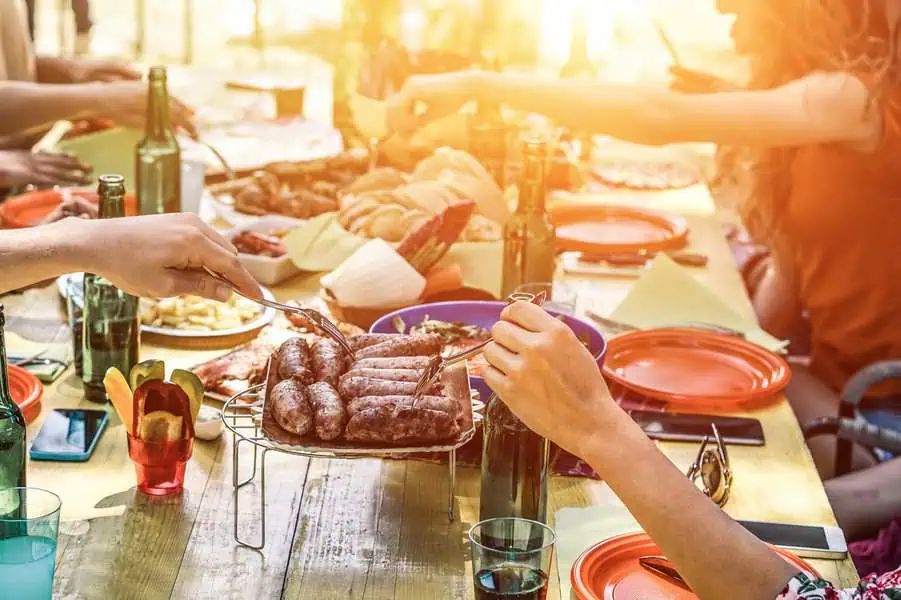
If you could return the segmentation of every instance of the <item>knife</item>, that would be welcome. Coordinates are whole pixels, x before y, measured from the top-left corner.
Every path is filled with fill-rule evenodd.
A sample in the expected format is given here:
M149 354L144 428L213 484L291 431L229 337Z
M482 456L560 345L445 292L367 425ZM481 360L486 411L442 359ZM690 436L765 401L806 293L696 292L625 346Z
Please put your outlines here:
M643 568L691 592L691 589L669 560L661 556L645 556L639 558L639 563Z
M615 266L644 266L659 254L655 252L640 251L632 253L582 253L579 258L579 262L594 263L604 263ZM684 266L705 267L708 262L708 257L702 254L680 251L675 251L664 253L676 263Z

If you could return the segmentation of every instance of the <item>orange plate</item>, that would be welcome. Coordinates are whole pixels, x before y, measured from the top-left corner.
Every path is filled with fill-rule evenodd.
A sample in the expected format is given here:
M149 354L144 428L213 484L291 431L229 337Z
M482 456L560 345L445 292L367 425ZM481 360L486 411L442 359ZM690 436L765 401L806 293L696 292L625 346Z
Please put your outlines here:
M10 389L13 399L19 407L27 424L31 423L40 413L41 407L41 399L43 392L43 387L39 380L31 373L25 369L14 365L9 365L8 370Z
M13 197L0 204L0 225L6 228L26 228L36 226L61 203L62 197L59 192L52 190L40 190ZM131 215L138 214L134 195L128 194L126 198L126 214ZM89 191L76 191L72 193L95 202L97 201L97 193Z
M639 558L643 556L658 556L662 554L660 548L644 533L632 533L611 538L586 550L576 561L571 570L571 582L575 596L580 600L642 600L652 598L656 600L682 600L697 599L696 595L639 566ZM803 560L781 549L773 549L788 562L803 571L819 579L819 574Z
M604 374L617 383L644 396L672 403L709 407L757 401L771 396L784 389L791 377L790 367L782 358L760 346L736 337L694 330L674 328L663 328L652 330L626 333L609 341L607 357L603 366Z
M684 247L688 232L688 222L680 217L632 207L579 204L559 204L548 209L556 228L557 246L559 250L604 253L631 253L643 251L653 252L676 249Z

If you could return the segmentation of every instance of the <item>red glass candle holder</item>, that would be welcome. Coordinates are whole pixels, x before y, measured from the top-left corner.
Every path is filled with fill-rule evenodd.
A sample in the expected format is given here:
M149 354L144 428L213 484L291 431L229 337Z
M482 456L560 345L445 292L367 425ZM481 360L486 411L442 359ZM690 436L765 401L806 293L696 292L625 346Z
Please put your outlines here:
M146 441L127 434L129 455L134 463L137 477L137 487L147 495L162 496L182 492L183 487L186 463L192 457L193 438L189 438L160 442Z

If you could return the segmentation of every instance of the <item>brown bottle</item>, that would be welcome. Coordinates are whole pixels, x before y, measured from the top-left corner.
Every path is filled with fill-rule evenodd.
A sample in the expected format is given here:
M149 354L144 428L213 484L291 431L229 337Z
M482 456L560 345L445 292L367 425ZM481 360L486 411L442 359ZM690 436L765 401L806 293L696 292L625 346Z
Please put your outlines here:
M500 107L497 103L485 102L480 102L477 107L477 111L470 121L469 132L469 153L479 160L488 171L501 189L505 189L507 184L506 169L508 136L506 124L503 119ZM481 59L481 67L483 71L500 72L499 62L495 55L483 51Z
M546 210L546 189L547 143L538 139L531 139L524 142L522 154L523 161L517 208L506 224L504 230L504 258L502 282L502 297L506 297L523 284L549 282L553 280L556 254L555 241L555 228Z

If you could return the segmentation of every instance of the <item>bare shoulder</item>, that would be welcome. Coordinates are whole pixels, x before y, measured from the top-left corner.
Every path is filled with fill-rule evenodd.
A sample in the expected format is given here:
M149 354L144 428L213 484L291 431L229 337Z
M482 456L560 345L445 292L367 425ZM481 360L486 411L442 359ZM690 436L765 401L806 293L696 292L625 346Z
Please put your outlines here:
M868 83L862 77L846 72L817 72L787 85L794 87L801 95L808 118L834 129L834 139L844 142L847 146L860 151L869 151L877 147L881 139L882 129L882 116L879 103Z

